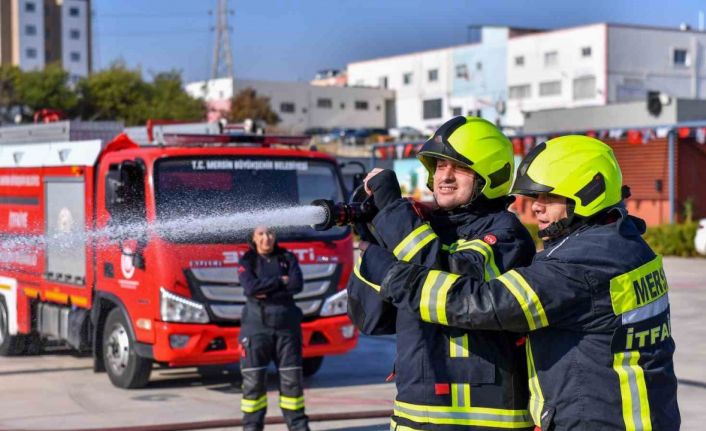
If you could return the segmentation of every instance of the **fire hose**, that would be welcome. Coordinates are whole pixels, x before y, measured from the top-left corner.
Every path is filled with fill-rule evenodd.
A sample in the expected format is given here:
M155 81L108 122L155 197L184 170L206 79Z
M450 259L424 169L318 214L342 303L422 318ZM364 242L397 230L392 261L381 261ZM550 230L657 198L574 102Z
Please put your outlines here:
M223 419L204 421L175 423L167 424L101 428L83 428L79 429L71 428L77 431L178 431L197 430L219 428L242 427L244 421L238 417L231 419ZM309 422L319 422L384 418L388 418L393 414L392 410L374 410L370 411L361 411L334 413L330 413L308 414ZM271 416L265 418L265 424L270 425L286 423L282 416ZM23 429L15 431L40 431L36 430ZM41 431L57 431L60 429L48 430L44 429Z

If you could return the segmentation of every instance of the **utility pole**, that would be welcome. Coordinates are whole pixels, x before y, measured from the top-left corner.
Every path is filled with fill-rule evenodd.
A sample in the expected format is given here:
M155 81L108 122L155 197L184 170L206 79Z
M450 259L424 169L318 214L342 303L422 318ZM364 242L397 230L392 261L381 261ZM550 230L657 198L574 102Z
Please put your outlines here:
M230 39L230 28L228 24L228 15L233 12L228 9L227 0L217 0L216 23L215 29L216 35L213 50L213 58L211 75L211 79L215 79L223 76L231 78L234 78L232 54Z

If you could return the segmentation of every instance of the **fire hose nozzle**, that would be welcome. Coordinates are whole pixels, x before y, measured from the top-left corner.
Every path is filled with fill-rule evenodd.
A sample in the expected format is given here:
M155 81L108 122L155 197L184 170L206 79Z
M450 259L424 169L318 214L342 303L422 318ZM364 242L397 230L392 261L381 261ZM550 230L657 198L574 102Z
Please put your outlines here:
M325 216L324 221L318 224L312 226L315 230L321 231L330 229L335 226L344 226L362 222L367 222L371 220L375 213L375 207L370 203L335 203L330 200L320 199L312 202L311 205L323 208Z

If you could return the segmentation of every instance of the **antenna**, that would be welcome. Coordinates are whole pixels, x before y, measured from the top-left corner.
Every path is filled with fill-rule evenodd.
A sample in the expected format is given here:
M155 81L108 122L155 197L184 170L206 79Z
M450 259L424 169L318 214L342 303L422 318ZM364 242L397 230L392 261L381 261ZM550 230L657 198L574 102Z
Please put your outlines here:
M232 78L234 76L233 67L232 53L230 41L230 28L228 24L228 14L233 12L228 9L227 0L217 0L216 23L215 29L216 35L214 46L211 79L215 79L224 76Z

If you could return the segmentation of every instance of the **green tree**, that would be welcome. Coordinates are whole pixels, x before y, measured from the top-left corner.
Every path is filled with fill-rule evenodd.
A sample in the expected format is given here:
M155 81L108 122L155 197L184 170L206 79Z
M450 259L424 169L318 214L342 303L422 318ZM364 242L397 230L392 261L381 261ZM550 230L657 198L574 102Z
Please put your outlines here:
M2 65L0 68L0 122L10 122L14 121L14 114L21 112L22 104L17 89L17 81L18 77L21 72L18 67L9 65Z
M232 98L231 103L231 109L228 115L228 120L234 122L241 122L246 119L261 120L265 121L268 125L275 125L281 120L276 113L271 109L270 102L268 97L257 96L256 91L252 88L245 88Z
M46 108L60 110L67 114L71 114L76 107L78 102L76 94L69 86L69 74L63 70L61 66L56 64L51 64L42 70L21 72L17 74L16 83L16 90L22 104L27 107L31 111L35 111Z
M80 96L80 114L83 119L90 120L122 120L128 125L142 125L149 117L149 103L151 92L151 86L143 80L139 70L129 70L123 63L114 63L111 67L93 74L79 82L77 89Z
M155 118L172 120L199 121L205 118L206 110L205 104L200 100L193 98L184 91L181 75L178 71L171 71L159 73L153 78L151 101L149 105L149 112L151 117Z
M181 75L176 71L158 73L151 83L144 81L139 70L131 70L121 63L114 63L110 68L96 73L81 81L78 85L81 103L80 109L81 117L88 120L122 120L127 125L143 125L149 119L162 119L192 121L198 121L204 119L206 108L202 102L189 96L183 89Z

